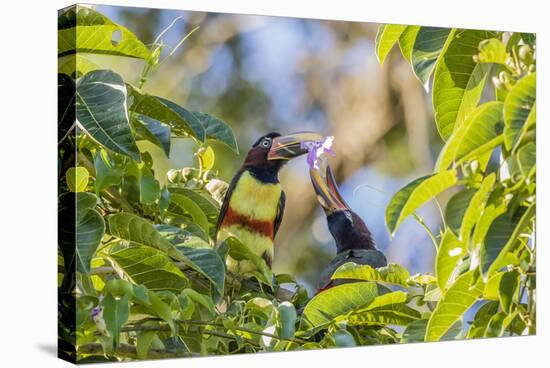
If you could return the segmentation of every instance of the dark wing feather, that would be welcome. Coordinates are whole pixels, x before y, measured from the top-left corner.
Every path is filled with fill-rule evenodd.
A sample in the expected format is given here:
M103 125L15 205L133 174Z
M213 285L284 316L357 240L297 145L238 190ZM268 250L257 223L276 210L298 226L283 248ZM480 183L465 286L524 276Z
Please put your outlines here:
M277 211L274 223L274 236L277 233L283 218L284 211L286 199L286 195L285 195L284 191L281 191L281 195L279 201L277 209Z
M223 201L217 221L215 234L214 239L217 239L217 235L226 213L229 205L230 198L236 186L239 179L244 171L244 169L242 168L237 171L237 172L231 181L229 185Z

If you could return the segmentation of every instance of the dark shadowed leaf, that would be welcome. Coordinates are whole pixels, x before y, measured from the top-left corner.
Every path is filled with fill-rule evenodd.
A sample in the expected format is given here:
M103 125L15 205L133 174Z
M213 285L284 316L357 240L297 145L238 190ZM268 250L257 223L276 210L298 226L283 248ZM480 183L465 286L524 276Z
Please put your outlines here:
M144 115L137 115L132 121L137 133L137 140L141 138L149 141L163 150L167 157L170 155L171 135L171 131L169 126L157 120Z
M75 105L75 98L76 88L74 80L66 74L59 73L58 76L58 142L65 137L75 122L76 118Z
M129 124L126 102L126 88L122 79L119 75L109 70L97 70L87 74L77 81L76 92L76 118L81 128L85 131L95 140L107 148L130 157L136 161L140 161L140 155Z
M224 122L208 114L201 112L192 112L197 117L198 117L204 128L206 133L206 137L209 139L215 140L225 144L238 154L239 152L235 136L230 126Z
M465 212L467 211L469 204L477 190L474 189L464 189L454 194L448 202L445 211L445 216L444 214L446 225L456 234L460 234L460 231Z
M415 39L410 59L415 74L424 87L427 92L429 88L429 80L438 59L450 35L454 34L454 30L448 28L426 27L420 27L416 36Z

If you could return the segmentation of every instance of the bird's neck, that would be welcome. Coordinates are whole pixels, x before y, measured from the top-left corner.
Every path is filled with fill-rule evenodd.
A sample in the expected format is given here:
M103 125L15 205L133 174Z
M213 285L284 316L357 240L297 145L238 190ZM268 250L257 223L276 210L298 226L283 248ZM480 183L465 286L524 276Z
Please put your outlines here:
M260 167L252 165L249 166L245 166L245 169L256 179L264 183L268 183L273 184L279 183L278 174L278 169L274 167L264 168L266 167Z
M340 238L336 241L337 253L344 252L353 249L376 249L371 233L368 230L360 232L353 230L345 234Z

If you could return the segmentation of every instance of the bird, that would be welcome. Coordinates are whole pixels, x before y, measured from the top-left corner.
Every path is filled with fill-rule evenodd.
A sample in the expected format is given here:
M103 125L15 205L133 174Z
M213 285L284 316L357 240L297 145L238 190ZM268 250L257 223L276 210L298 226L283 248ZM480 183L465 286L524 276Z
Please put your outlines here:
M262 257L269 268L271 268L274 255L274 240L280 226L283 217L285 205L285 194L279 181L278 174L281 168L290 160L308 152L306 142L316 142L324 137L314 132L302 132L284 135L275 132L271 132L259 138L252 146L230 183L221 206L220 212L216 226L216 240L219 244L231 236L235 237L250 249L256 255ZM257 267L249 260L236 260L228 255L226 259L227 270L237 274L251 274Z
M331 280L331 276L338 267L348 262L352 262L363 265L369 265L375 268L386 266L387 262L385 255L377 249L372 234L363 220L347 204L339 191L330 165L326 165L326 178L322 178L320 169L310 168L310 176L318 201L325 212L328 228L336 244L336 256L327 266L320 275L318 293L345 281L339 280Z

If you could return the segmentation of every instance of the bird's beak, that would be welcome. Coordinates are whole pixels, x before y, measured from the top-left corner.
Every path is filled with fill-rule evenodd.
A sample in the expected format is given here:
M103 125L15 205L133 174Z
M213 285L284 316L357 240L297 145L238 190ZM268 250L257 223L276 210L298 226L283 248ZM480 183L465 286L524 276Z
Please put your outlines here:
M268 153L268 160L289 160L291 159L307 153L308 150L304 143L311 142L321 141L324 137L318 133L310 132L300 132L296 133L277 137L273 139L271 148Z
M310 175L314 189L317 195L317 198L327 215L334 213L334 212L349 209L349 207L341 196L336 183L330 166L327 166L326 171L326 177L323 178L320 171L316 169L310 169Z

